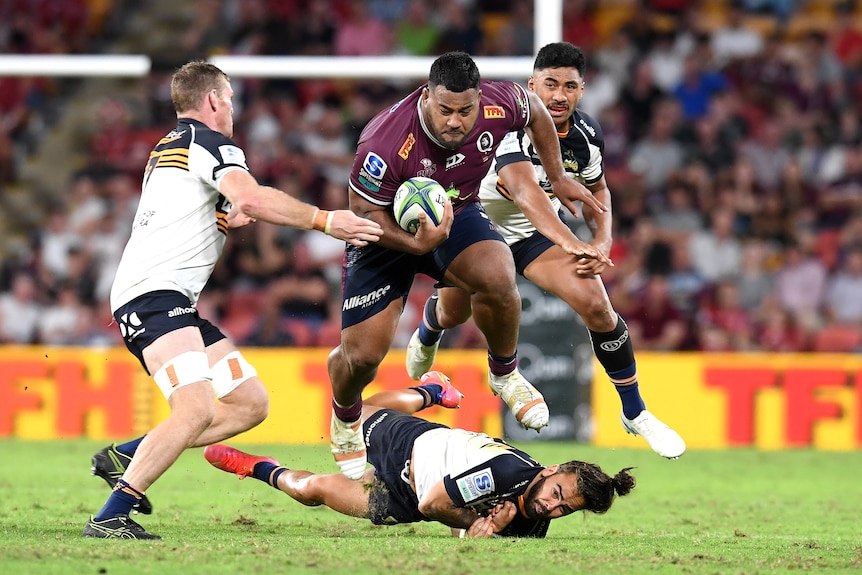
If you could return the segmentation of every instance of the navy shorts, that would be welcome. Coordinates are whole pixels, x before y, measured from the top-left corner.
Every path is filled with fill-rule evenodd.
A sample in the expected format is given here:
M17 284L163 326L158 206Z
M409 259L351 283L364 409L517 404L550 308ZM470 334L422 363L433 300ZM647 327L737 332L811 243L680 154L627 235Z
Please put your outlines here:
M363 422L363 431L366 444L368 460L376 470L369 494L369 518L375 525L388 525L400 523L408 523L429 520L418 511L418 498L409 483L409 463L412 456L413 445L417 437L430 430L447 426L411 416L395 410L384 409L375 413Z
M396 298L406 299L416 274L422 273L440 282L452 261L470 245L486 240L505 241L477 202L465 206L456 216L448 239L429 253L419 256L384 248L372 243L362 247L347 246L343 269L342 329L353 326L381 312Z
M127 348L138 359L149 375L143 356L143 350L164 334L186 327L197 327L200 331L206 347L227 337L221 331L208 321L201 318L190 300L180 292L168 290L161 290L139 296L121 307L113 314Z
M529 237L515 243L510 246L515 264L516 271L519 275L524 276L524 272L527 266L555 244L539 232L537 231Z

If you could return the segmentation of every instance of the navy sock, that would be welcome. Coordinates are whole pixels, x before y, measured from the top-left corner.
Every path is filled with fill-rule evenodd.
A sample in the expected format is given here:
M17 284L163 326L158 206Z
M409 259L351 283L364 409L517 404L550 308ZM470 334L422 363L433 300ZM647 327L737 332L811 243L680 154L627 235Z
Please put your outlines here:
M436 306L439 296L435 293L430 296L425 305L423 311L423 316L424 320L420 321L419 330L419 339L423 346L431 346L438 342L442 337L444 329L438 323L436 312Z
M263 461L256 463L253 469L253 477L270 485L277 488L277 481L279 476L284 472L290 470L286 467L277 465L267 461Z
M122 479L120 479L103 507L93 519L98 521L123 515L129 515L132 509L142 498L143 494L134 489L126 482Z
M438 384L426 384L408 388L417 391L423 396L424 403L421 409L429 408L432 405L439 404L440 398L443 392L443 387Z
M145 435L138 438L128 442L119 445L115 445L115 450L121 453L130 457L133 457L138 447L146 435Z
M512 373L517 367L517 351L513 355L506 357L493 355L489 350L488 357L489 371L496 376L503 376Z
M342 406L337 403L333 397L332 404L334 412L337 418L343 422L351 423L359 420L361 416L363 403L361 399L351 406Z
M645 405L640 395L637 381L627 385L614 385L621 399L623 412L626 418L630 420L635 418L645 409Z

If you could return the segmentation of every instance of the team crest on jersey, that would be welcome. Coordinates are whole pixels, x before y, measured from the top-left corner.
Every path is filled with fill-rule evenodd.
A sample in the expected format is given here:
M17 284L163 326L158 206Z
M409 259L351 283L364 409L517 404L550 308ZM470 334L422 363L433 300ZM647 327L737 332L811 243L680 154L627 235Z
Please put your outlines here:
M430 178L437 171L437 167L432 160L428 158L424 158L419 161L423 167L421 170L417 171L416 176L421 177L426 177Z
M505 111L503 107L498 105L493 105L489 106L484 106L484 119L500 119L505 118Z
M232 145L223 145L219 147L219 152L222 158L222 161L226 164L239 165L246 169L248 169L245 156L243 150L236 146Z
M566 150L563 159L564 169L575 174L579 173L579 165L577 160L571 150Z
M362 184L372 191L379 191L383 176L389 166L386 163L380 156L373 152L369 152L366 156L359 173L359 179Z
M486 468L464 477L457 479L455 483L461 495L465 502L470 502L493 493L495 489L495 483L490 468Z
M447 157L445 165L445 170L448 170L462 164L466 157L460 153L455 153L457 154Z
M477 148L480 152L487 153L493 150L494 142L493 136L490 131L483 131L479 136L477 140Z
M398 154L402 159L407 160L410 152L416 141L414 136L412 132L411 132L406 139L399 150Z

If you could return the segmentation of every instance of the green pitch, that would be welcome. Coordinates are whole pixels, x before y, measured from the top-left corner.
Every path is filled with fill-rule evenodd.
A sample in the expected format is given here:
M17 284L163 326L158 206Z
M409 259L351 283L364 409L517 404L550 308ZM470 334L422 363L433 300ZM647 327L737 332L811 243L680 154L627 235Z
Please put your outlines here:
M607 574L678 573L683 574L860 573L862 563L862 453L722 451L689 452L677 461L667 461L645 450L609 450L562 442L527 445L527 450L546 465L574 458L596 462L611 474L625 466L636 466L637 487L602 516L577 514L554 521L546 540L457 540L442 526L430 523L378 528L365 521L344 517L324 508L306 508L255 479L240 480L208 466L199 450L188 451L148 493L155 509L152 516L134 516L147 529L164 537L160 542L85 540L79 535L89 514L99 510L108 492L105 482L89 474L90 456L104 444L88 441L26 442L0 439L0 574L243 574L302 573L354 575L386 573L451 574L526 574L557 573ZM327 472L337 471L325 446L237 446L274 456L287 466Z

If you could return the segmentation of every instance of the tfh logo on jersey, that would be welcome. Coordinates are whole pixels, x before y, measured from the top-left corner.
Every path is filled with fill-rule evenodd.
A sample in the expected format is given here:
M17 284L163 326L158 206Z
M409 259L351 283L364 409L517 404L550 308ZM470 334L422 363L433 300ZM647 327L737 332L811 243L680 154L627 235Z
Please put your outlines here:
M494 480L490 468L486 468L456 480L456 484L461 495L465 502L470 502L494 492L495 488Z
M505 118L505 111L503 107L498 105L493 105L489 106L484 106L484 119L501 119Z

